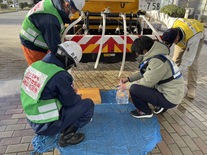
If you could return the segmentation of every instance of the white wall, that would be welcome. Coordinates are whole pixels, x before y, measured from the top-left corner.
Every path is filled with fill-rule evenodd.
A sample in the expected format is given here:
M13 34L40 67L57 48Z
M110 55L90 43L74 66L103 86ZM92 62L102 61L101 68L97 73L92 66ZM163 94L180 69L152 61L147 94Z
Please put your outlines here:
M161 0L161 6L166 6L164 5L172 4L173 0Z

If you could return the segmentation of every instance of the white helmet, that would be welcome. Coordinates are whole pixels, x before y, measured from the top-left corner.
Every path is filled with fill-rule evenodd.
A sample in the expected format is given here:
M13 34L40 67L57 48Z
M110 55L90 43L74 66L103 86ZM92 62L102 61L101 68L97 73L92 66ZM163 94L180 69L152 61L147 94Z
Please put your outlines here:
M68 0L71 6L72 7L78 11L81 11L85 4L85 0Z
M70 65L74 64L76 66L80 61L82 57L82 50L81 46L77 43L73 41L68 41L61 43L59 46L57 53L57 55L64 57L65 57L65 63L66 67L71 67ZM73 62L68 62L71 60Z

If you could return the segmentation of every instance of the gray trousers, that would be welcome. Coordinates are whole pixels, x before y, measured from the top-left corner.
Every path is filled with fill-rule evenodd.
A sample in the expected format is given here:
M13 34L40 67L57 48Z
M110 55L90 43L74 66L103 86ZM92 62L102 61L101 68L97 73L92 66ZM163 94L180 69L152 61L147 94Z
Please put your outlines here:
M187 86L189 90L191 88L196 89L197 84L198 64L198 60L202 47L204 43L204 39L201 39L198 47L198 50L194 52L198 52L196 54L196 56L191 66L188 67L188 73ZM174 52L172 60L179 66L180 66L182 60L182 56L183 56L185 50L181 49L179 46L175 45L174 50Z

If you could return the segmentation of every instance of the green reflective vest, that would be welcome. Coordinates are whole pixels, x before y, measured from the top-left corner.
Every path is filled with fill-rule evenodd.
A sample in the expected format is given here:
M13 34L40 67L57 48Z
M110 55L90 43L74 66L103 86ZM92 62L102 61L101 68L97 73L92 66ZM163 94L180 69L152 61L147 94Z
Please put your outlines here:
M46 44L44 39L41 33L34 25L30 20L29 17L34 14L41 14L39 13L45 14L49 14L53 15L57 17L61 26L61 30L60 35L61 37L61 35L64 30L64 24L62 19L57 10L53 5L51 0L42 0L33 7L28 13L24 21L23 20L22 28L20 32L20 34L24 39L29 40L29 41L34 43L37 47L40 47L47 50L48 48L47 44Z
M43 90L48 81L58 72L65 70L53 64L46 63L42 61L37 61L27 68L24 74L24 75L21 86L21 94L20 96L22 105L24 110L27 117L31 122L38 123L45 123L55 121L59 119L59 110L60 110L62 105L61 105L60 101L56 98L47 100L40 100L40 97Z

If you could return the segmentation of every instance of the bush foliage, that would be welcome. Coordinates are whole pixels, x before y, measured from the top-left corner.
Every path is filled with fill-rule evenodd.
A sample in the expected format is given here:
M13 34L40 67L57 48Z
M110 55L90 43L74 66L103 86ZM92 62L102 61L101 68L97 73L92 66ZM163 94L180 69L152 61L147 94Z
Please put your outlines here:
M172 17L176 17L183 18L185 14L185 8L180 7L173 4L171 4L169 5L164 6L159 10L162 12L166 14L167 14Z
M19 3L19 7L22 9L27 8L31 8L35 5L32 3L33 4L29 4L26 2L21 3L23 2Z
M0 8L3 9L7 9L8 7L8 5L6 4L0 4Z
M19 6L22 10L25 6L24 5L24 3L19 3Z

